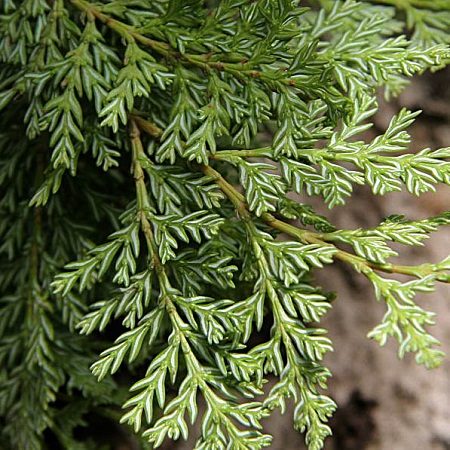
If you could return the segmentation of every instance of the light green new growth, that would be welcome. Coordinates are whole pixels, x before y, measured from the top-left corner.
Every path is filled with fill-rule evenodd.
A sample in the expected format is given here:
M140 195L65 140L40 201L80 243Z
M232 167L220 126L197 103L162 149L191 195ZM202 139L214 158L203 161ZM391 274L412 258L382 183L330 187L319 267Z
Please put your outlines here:
M382 345L392 336L399 342L399 356L412 351L418 363L433 369L445 357L427 327L434 324L434 314L416 304L415 294L433 291L436 282L450 282L450 259L418 266L395 265L392 243L421 246L429 234L450 223L450 212L416 221L395 214L373 229L338 229L309 205L297 202L293 193L319 197L330 208L343 207L357 185L368 185L375 196L405 190L417 196L450 182L450 147L410 152L408 128L419 113L402 109L391 120L385 132L369 142L362 137L378 108L376 94L397 95L414 74L440 69L450 62L450 3L446 0L297 1L279 0L132 0L5 0L0 7L0 193L0 442L18 449L47 449L49 439L68 449L100 448L95 434L81 441L76 431L97 414L130 426L142 438L142 448L158 447L167 439L187 439L191 423L201 423L195 449L261 449L272 444L260 421L290 401L294 403L293 426L304 433L309 450L320 450L331 430L327 423L337 405L324 393L330 372L321 362L333 346L319 322L332 306L332 297L311 282L311 271L341 260L372 283L378 300L387 304L383 322L368 334ZM388 274L404 274L402 283ZM264 386L268 378L276 380L270 389ZM117 405L125 408L117 418Z

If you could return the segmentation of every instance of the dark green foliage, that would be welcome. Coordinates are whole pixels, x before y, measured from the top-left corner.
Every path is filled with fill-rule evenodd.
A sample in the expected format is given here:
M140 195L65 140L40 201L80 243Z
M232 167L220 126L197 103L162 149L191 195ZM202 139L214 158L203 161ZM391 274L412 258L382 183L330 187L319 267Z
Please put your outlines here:
M433 315L414 302L415 293L432 291L436 281L449 282L450 259L415 267L393 265L389 259L397 255L389 244L418 245L441 226L450 224L450 213L415 221L393 215L373 229L341 230L307 204L297 203L295 193L321 197L329 208L344 205L356 184L367 184L377 196L404 189L415 195L434 190L438 183L450 184L450 148L408 152L408 127L419 113L401 109L384 133L367 143L361 136L378 108L376 94L381 88L387 97L399 93L412 75L449 64L450 6L448 0L310 1L260 0L186 1L5 0L0 7L0 343L0 441L11 449L47 449L52 441L67 449L99 448L103 443L89 423L96 414L127 425L142 437L142 448L160 445L165 439L187 438L189 421L202 423L196 449L258 449L272 445L259 422L290 401L295 403L293 426L304 433L310 450L319 450L331 431L327 424L336 404L323 393L330 373L321 360L333 346L319 320L332 307L331 298L312 283L310 271L341 259L372 282L378 298L386 303L386 316L369 335L383 345L391 335L399 341L399 356L415 351L417 361L428 367L436 367L444 356L425 327L433 324ZM399 273L410 277L404 283L381 274ZM268 375L277 379L271 390L263 388ZM265 323L272 327L268 335L259 333Z

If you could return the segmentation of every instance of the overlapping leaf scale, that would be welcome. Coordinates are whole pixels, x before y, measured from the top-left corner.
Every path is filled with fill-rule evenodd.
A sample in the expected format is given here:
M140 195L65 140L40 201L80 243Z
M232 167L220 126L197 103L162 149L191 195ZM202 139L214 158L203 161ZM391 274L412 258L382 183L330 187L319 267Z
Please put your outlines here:
M381 33L390 22L390 18L381 12L374 11L373 15L355 23L355 29L348 29L344 32L337 33L333 41L323 49L323 57L333 66L336 79L344 90L348 91L352 97L360 90L369 90L375 86L384 85L391 86L395 91L403 87L398 80L399 76L404 75L411 76L429 66L439 66L443 58L448 57L448 51L442 44L427 48L411 46L407 39L403 36L388 38L383 38ZM355 4L356 8L364 8L363 4ZM397 58L400 53L403 58Z
M240 311L236 310L234 301L226 299L222 299L216 300L209 297L198 296L185 298L179 297L175 299L176 303L180 306L180 310L184 313L189 323L193 329L202 333L207 338L209 345L218 344L224 340L237 341L242 333L243 323L245 319L245 311Z
M145 418L148 423L151 423L154 416L154 404L155 396L159 407L164 409L166 398L166 383L175 381L178 368L179 349L179 342L172 333L169 339L167 347L154 357L147 370L145 377L135 383L130 389L132 391L140 391L138 394L128 400L123 406L125 408L130 408L124 415L120 421L132 425L137 432L141 430L142 420L142 415L145 414Z
M156 162L161 163L168 159L172 165L177 155L183 155L185 146L185 141L189 139L194 127L198 121L198 111L204 100L203 96L206 90L206 85L197 77L191 72L179 65L175 69L175 76L172 87L175 97L169 116L167 125L160 139L161 143L155 150Z
M304 150L298 151L300 155L308 160L309 164L286 158L281 158L281 167L283 176L289 185L293 185L296 192L301 193L304 189L310 195L322 194L330 207L342 204L352 192L354 184L363 184L365 180L372 188L374 194L383 195L390 192L401 190L403 183L411 193L416 195L435 190L435 185L441 183L449 184L449 149L445 148L435 150L425 149L417 153L398 154L406 151L410 140L406 128L412 123L419 112L411 112L404 109L392 118L386 132L367 143L360 141L346 141L368 128L362 121L373 114L377 106L363 97L355 103L355 111L348 124L343 126L342 130L333 134L326 149ZM342 163L351 163L364 173L364 179L361 172L349 170Z
M333 260L333 256L337 250L333 246L329 246L318 244L310 244L306 245L295 241L270 241L266 240L262 244L263 249L267 255L270 266L270 270L276 278L283 282L287 288L292 284L297 284L301 281L301 277L313 267L323 267L324 264L330 264Z
M121 324L128 328L134 328L137 321L141 319L152 298L152 271L148 270L133 275L130 279L131 283L129 286L120 289L120 294L114 294L110 299L97 302L90 306L91 311L80 320L77 326L82 334L90 334L95 330L103 331L113 316L115 318L125 316Z
M330 223L326 217L317 213L311 205L305 204L286 198L282 198L279 202L279 212L285 217L291 220L299 219L304 225L310 225L319 231L325 232L331 232L336 230L336 227Z
M64 60L53 63L45 71L38 73L30 73L27 77L31 80L36 96L40 95L48 83L52 83L54 87L62 84L63 88L62 93L49 99L42 109L45 113L39 117L39 130L31 131L35 133L47 129L51 132L50 145L53 149L52 158L53 169L57 169L61 166L65 169L70 169L73 175L76 169L77 159L81 149L79 143L84 143L83 130L83 114L80 102L81 97L85 95L88 100L94 100L98 112L105 97L109 84L100 72L93 53L93 49L102 39L94 23L88 22L82 34L79 46L67 54ZM111 62L117 61L117 57L113 55ZM30 120L34 116L27 114ZM75 144L71 139L75 139Z
M229 84L221 80L219 76L212 73L208 77L207 92L210 98L208 103L200 108L198 114L198 119L199 125L189 136L186 142L183 156L189 160L195 160L199 163L208 164L209 155L215 155L217 146L216 139L221 136L226 136L230 134L230 128L232 124L240 121L242 116L247 114L245 106L245 102L234 93Z
M138 356L144 343L147 347L151 347L158 335L164 315L164 310L160 308L156 308L142 318L139 325L120 335L116 340L113 346L103 351L100 355L100 359L93 364L91 368L93 374L100 380L104 378L109 373L114 374L120 367L126 355L128 355L128 363L133 362Z
M286 313L295 318L299 317L304 323L319 322L321 317L331 309L332 305L329 299L318 290L309 285L303 284L295 284L288 287L281 285L277 289L280 300Z
M391 335L400 343L399 356L403 357L408 351L416 354L416 361L428 368L433 368L439 366L444 356L443 352L437 348L441 344L424 327L436 324L434 318L435 314L421 308L413 300L417 293L429 292L434 291L435 275L429 275L420 279L402 283L396 280L384 279L373 273L368 276L375 288L377 299L383 299L386 303L387 309L381 323L367 335L384 346Z
M271 115L271 105L270 98L264 90L253 84L250 83L243 86L243 99L248 114L241 113L242 117L237 120L235 125L232 129L233 145L242 146L249 149L252 140L257 134L259 130L259 125L270 119ZM227 108L233 108L234 104L230 104Z
M135 97L149 97L151 89L155 85L162 90L166 90L166 85L171 83L173 76L166 67L159 63L147 52L143 50L134 42L130 42L127 47L125 54L124 66L120 69L114 82L115 86L107 95L102 109L98 115L103 118L101 126L109 125L115 133L119 130L119 118L121 123L125 125L128 121L128 114L133 110Z
M276 384L272 387L263 404L270 410L280 408L282 414L286 409L286 401L291 398L295 405L294 416L294 426L302 432L306 432L306 440L309 447L319 450L323 447L324 439L331 434L331 428L326 423L336 408L336 404L328 397L318 392L317 385L325 388L327 378L332 374L320 364L307 361L294 352L290 351L290 360L279 368L280 377ZM272 346L265 348L267 354ZM273 350L280 351L274 346Z
M444 213L437 216L415 221L406 219L402 216L390 216L377 227L371 229L339 230L323 234L323 238L327 241L342 242L351 245L354 249L356 253L369 261L380 263L386 263L388 258L397 255L397 252L390 248L385 241L390 241L397 242L404 245L413 245L418 246L423 245L423 240L428 238L430 233L435 232L439 227L450 223L449 213Z
M134 274L136 270L136 259L140 254L139 226L139 222L133 222L120 230L110 235L110 241L102 245L95 247L89 251L86 258L75 262L70 263L65 266L66 271L57 275L52 285L55 291L63 295L67 295L74 287L77 282L80 292L90 287L92 283L101 279L106 273L114 260L116 258L115 268L116 272L113 281L127 286L130 281L130 275ZM120 253L116 256L120 249Z
M240 181L245 190L245 194L249 209L259 216L265 211L275 211L275 204L279 197L284 194L286 188L280 176L275 173L266 172L267 170L274 171L277 169L274 165L260 162L251 162L241 159L238 162L240 177Z
M219 207L224 196L210 177L200 175L170 166L162 165L154 165L149 162L143 165L149 177L150 191L156 202L158 209L162 214L174 213L182 214L181 206L190 203L195 203L198 208L208 208Z
M220 255L217 253L200 253L202 248L198 251L193 249L185 249L177 254L176 258L171 261L170 268L173 275L184 294L190 296L203 292L206 288L204 284L220 288L224 290L235 287L233 280L234 272L238 270L236 266L230 263L233 257L230 255Z
M450 224L450 212L446 212L442 214L425 219L419 220L407 220L404 216L398 215L392 215L388 217L376 228L368 231L390 240L406 245L423 245L422 241L427 238L430 233L438 230L438 227Z
M159 253L162 263L164 263L176 257L174 249L179 248L178 240L188 243L192 238L195 242L200 243L203 237L210 240L213 235L218 233L220 226L224 223L224 219L217 214L211 213L208 211L200 210L186 215L180 216L174 214L162 216L152 216L151 219L154 229L156 242L159 247Z

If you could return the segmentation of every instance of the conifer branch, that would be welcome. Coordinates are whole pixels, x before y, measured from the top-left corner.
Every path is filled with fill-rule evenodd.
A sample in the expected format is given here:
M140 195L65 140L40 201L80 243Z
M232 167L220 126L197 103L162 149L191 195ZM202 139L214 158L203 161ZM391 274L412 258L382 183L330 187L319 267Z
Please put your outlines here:
M335 248L334 256L352 266L360 273L366 274L369 271L374 270L393 274L393 273L406 275L418 278L423 278L433 274L438 281L449 283L450 279L449 275L445 271L435 270L431 264L426 264L419 266L411 266L388 264L378 264L339 249L329 242L326 235L305 230L300 229L293 225L278 219L269 213L263 213L261 217L267 224L290 236L295 238L302 242L310 244L318 244ZM240 193L215 170L209 166L201 165L200 168L205 174L211 176L225 194L235 206L239 216L249 221L249 211L244 196Z
M140 33L135 28L124 23L105 14L97 7L85 0L71 0L72 4L84 12L91 19L94 17L116 32L126 41L130 43L136 41L150 48L161 55L173 61L180 61L185 64L196 66L207 71L211 69L221 72L226 72L235 77L243 81L254 80L259 80L271 86L274 90L278 90L284 87L291 87L304 88L304 82L296 78L286 77L285 72L288 67L281 68L276 71L266 71L252 68L247 59L243 58L244 62L240 63L231 62L215 61L211 60L211 55L207 54L196 54L182 53L172 49L168 44L151 39ZM333 90L329 90L329 94L338 98L338 92Z
M442 270L433 268L433 264L426 264L415 266L376 263L337 248L331 242L331 238L325 233L317 233L302 229L278 219L268 212L261 214L261 219L269 225L278 230L307 244L318 244L333 247L335 251L335 257L352 266L357 272L365 274L373 270L393 274L400 274L418 278L423 278L431 275L441 282L450 283L450 275ZM205 175L210 176L236 208L237 215L246 222L251 221L251 215L244 196L231 185L218 171L207 165L199 164L199 168ZM253 157L262 156L271 148L265 147L260 149L219 151L211 159L222 159L221 155L226 152L225 160L232 156L243 157ZM133 116L143 131L147 131L154 138L158 140L164 132L154 124L138 116Z
M10 448L45 448L57 441L60 448L93 450L105 445L88 422L98 415L116 430L118 406L123 405L122 423L129 425L154 449L168 439L186 439L191 431L188 423L201 423L196 449L262 449L272 444L260 421L293 401L292 425L303 433L309 450L320 450L331 431L327 422L337 405L322 392L331 374L321 361L333 347L319 321L331 308L333 295L312 284L311 272L341 260L368 278L387 311L369 336L383 345L391 336L397 340L400 358L410 351L427 368L437 367L444 356L427 327L434 324L434 314L419 307L416 295L433 291L437 281L450 282L450 259L413 266L391 264L396 245L421 246L430 234L450 224L450 212L414 221L394 214L373 228L339 229L310 205L293 199L316 197L328 208L345 205L356 185L368 185L376 196L404 189L416 197L450 181L450 147L409 152L409 128L419 113L403 109L393 116L385 132L366 142L364 133L378 109L376 93L383 87L387 97L398 94L413 74L439 69L450 62L450 13L445 1L308 1L228 0L213 2L170 0L107 0L95 3L88 0L8 0L0 4L0 300L0 441ZM263 390L268 375L275 379L271 389Z

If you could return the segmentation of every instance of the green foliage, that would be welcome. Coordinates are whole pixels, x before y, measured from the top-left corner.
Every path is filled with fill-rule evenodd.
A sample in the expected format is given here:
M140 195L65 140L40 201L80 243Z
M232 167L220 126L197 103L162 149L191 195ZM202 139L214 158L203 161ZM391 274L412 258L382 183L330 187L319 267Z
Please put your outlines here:
M450 8L447 0L299 1L275 0L169 1L7 0L0 7L0 195L0 441L13 449L42 449L57 441L61 448L99 448L105 443L88 427L95 414L118 424L117 410L122 405L121 422L142 437L142 448L155 448L168 439L188 438L189 424L201 423L195 449L258 449L272 445L261 421L278 407L284 413L287 401L294 402L293 426L304 433L309 450L318 450L331 432L327 422L337 406L324 393L330 373L321 360L333 347L319 321L332 306L331 297L314 285L311 272L340 259L372 282L378 300L386 303L386 315L369 336L383 345L391 335L399 341L399 355L415 352L417 363L437 367L444 356L427 328L435 319L415 302L415 294L433 291L436 282L450 282L450 260L416 266L395 265L390 260L398 254L390 244L421 245L429 234L450 223L450 213L415 221L394 214L372 229L339 229L296 195L319 196L329 208L344 206L356 185L368 185L375 196L405 189L417 196L450 182L450 148L410 152L408 128L419 113L402 109L392 118L385 132L367 142L363 136L378 108L376 93L382 89L387 97L400 93L412 75L444 67L450 60ZM385 277L389 272L408 276L407 282ZM268 378L276 380L270 390L264 386ZM87 426L87 440L77 430Z

